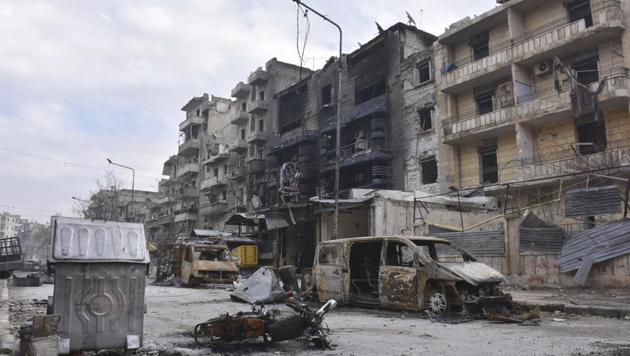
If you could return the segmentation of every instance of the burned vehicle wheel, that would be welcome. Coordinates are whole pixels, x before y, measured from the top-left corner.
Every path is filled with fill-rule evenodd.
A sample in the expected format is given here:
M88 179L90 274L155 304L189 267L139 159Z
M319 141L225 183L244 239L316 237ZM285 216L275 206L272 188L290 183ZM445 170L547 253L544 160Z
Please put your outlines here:
M437 315L445 313L448 309L448 304L447 299L445 294L439 291L432 290L427 293L426 302L426 309L433 314Z

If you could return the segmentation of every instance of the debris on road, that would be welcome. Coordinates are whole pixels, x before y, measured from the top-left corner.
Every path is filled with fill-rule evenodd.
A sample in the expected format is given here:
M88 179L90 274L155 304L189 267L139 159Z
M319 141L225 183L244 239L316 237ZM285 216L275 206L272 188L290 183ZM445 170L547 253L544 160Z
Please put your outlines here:
M240 282L236 290L230 294L232 300L251 304L262 303L267 304L285 300L286 294L281 285L278 277L272 267L260 267L258 270L247 279Z
M530 311L525 313L521 313L519 309L512 309L502 308L493 310L487 313L487 319L491 321L505 323L519 323L519 324L527 322L541 319L541 311L539 307L536 307Z

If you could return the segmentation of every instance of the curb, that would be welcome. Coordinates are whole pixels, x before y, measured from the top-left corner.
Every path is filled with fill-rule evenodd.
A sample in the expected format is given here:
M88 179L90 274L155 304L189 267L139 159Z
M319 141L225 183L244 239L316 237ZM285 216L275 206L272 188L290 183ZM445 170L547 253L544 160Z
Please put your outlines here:
M518 302L519 305L528 310L532 309L535 307L539 307L542 311L549 312L561 311L569 314L573 314L599 316L610 318L624 319L625 318L630 317L630 309L624 308L611 307L587 305L578 305L557 303L541 304L525 302Z

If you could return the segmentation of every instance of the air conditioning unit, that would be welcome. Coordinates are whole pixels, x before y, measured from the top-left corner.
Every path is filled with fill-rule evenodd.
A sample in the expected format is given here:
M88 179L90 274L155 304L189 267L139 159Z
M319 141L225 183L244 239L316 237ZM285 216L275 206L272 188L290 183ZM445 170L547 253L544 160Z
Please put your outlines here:
M552 69L552 64L550 60L544 60L546 61L542 61L535 64L535 74L536 76L540 76L545 75L551 73Z

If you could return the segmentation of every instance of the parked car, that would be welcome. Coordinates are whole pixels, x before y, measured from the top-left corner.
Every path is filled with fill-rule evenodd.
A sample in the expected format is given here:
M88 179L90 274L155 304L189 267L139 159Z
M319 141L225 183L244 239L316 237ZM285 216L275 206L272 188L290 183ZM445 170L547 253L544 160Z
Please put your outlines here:
M501 273L482 263L477 262L475 258L459 247L444 239L432 237L394 236L337 239L320 243L316 251L316 260L313 269L313 279L319 302L334 299L343 304L353 304L370 305L388 308L420 311L425 309L437 314L447 312L471 311L488 304L504 303L507 299L498 286L506 280Z
M239 268L233 259L227 246L219 244L210 244L202 242L187 242L178 244L174 247L172 257L172 264L173 272L183 286L195 286L201 283L231 283L236 280L239 274Z

